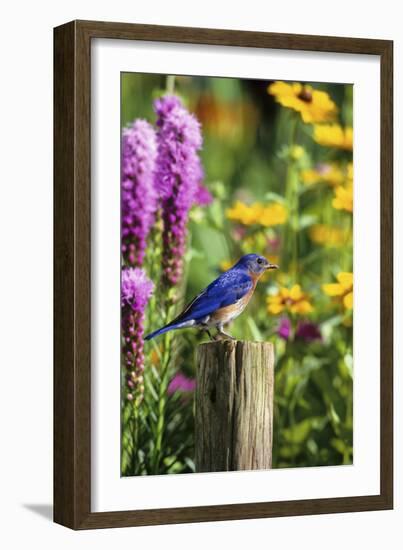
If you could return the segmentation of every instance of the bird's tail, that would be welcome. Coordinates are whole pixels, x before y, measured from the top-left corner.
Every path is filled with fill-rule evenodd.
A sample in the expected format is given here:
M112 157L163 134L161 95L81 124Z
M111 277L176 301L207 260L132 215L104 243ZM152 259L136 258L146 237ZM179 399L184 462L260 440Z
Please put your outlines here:
M176 328L179 328L175 325L169 324L145 336L144 340L150 340L157 336L165 333Z

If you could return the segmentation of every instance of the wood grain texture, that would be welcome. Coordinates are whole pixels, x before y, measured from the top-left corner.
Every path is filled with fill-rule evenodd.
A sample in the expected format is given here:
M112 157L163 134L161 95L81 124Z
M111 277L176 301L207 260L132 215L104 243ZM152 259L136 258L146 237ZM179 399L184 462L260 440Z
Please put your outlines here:
M381 157L380 191L381 199L380 209L381 227L381 248L380 252L381 260L381 278L380 282L381 292L381 317L380 321L381 333L381 355L380 359L381 381L381 394L380 398L381 408L381 455L380 459L381 469L381 494L385 496L391 509L393 506L393 42L389 42L385 48L381 57L381 125L380 129Z
M72 221L74 217L74 194L72 184L74 177L74 141L70 139L74 132L74 117L68 115L74 112L74 25L71 24L56 32L54 38L54 520L65 525L73 526L77 503L75 495L75 422L74 397L77 387L74 372L74 356L75 352L74 331L74 228Z
M353 38L297 35L227 30L141 25L87 21L72 21L54 30L54 357L54 521L74 529L82 529L237 519L389 509L393 507L393 292L393 243L392 239L393 171L393 41ZM381 306L381 494L353 497L176 508L95 513L91 512L91 380L91 332L90 251L91 233L90 124L91 40L102 38L196 44L379 55L381 60Z
M89 21L79 20L75 22L80 30L93 38L104 38L153 41L173 43L204 44L208 45L265 48L328 52L339 53L350 53L382 55L385 49L391 41L376 39L309 35L236 30L152 25L115 22Z
M226 340L202 344L198 347L196 357L197 382L196 387L196 423L195 427L196 471L206 472L270 469L272 462L273 398L274 376L274 349L271 343L246 342Z
M73 22L55 29L54 34L54 217L54 478L54 521L76 529L90 513L90 406L91 342L90 231L90 113L90 69L89 44Z

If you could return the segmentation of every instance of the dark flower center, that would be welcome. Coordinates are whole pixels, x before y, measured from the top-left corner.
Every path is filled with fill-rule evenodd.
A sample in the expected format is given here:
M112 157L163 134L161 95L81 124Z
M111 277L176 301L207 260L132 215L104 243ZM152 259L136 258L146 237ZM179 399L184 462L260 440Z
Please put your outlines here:
M301 92L298 94L298 98L303 101L309 103L312 101L312 93L306 88L302 88Z

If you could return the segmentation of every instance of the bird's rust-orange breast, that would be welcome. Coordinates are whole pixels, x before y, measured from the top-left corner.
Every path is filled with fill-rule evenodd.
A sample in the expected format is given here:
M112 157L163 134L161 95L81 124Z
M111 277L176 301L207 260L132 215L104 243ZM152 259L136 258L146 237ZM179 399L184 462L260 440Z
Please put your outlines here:
M210 317L209 322L214 323L220 323L224 324L228 323L233 319L240 315L247 305L251 298L253 294L256 284L254 281L254 285L249 292L248 292L240 299L236 303L226 306L215 311Z

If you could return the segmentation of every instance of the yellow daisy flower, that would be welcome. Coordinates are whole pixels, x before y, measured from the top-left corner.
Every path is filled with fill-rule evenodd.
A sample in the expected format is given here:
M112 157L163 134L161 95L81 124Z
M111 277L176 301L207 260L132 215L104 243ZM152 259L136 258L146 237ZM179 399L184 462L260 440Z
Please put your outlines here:
M336 105L326 92L317 90L308 85L297 83L289 83L277 81L269 85L268 89L268 93L274 96L276 101L285 107L290 108L300 113L302 120L306 123L316 123L332 121L335 119L338 110Z
M323 146L337 148L345 150L352 151L353 147L353 129L350 127L343 128L338 124L322 124L314 126L313 139L319 144Z
M341 272L336 276L338 283L331 283L322 285L322 289L325 294L333 298L338 302L343 304L346 309L351 310L353 307L353 273L349 272Z
M341 228L323 224L314 224L309 230L309 236L312 241L318 244L323 245L329 247L337 247L345 245L348 243L351 236L349 231L342 229Z
M338 166L338 165L334 163L332 164L318 164L315 168L311 169L303 170L301 173L301 179L306 185L310 185L318 183L325 183L332 186L342 185L346 179L347 175L345 171Z
M334 197L332 201L332 205L335 209L340 210L344 210L348 212L353 212L353 189L352 185L347 185L346 187L340 186L336 187Z
M228 219L234 221L238 221L246 225L253 223L254 218L254 214L252 208L245 204L240 201L236 201L234 205L230 208L226 210L226 215Z
M268 227L276 225L281 225L285 223L287 219L287 210L282 204L278 203L274 203L263 208L260 219L257 222L264 226Z
M348 182L352 185L353 181L353 163L349 162L347 166L347 178Z
M237 201L234 205L226 211L226 215L229 220L240 222L244 225L252 225L259 224L268 227L283 224L287 219L287 212L284 206L279 203L275 203L268 205L264 205L260 203L255 203L249 206L241 201Z
M296 284L289 289L285 287L281 287L276 294L267 297L267 309L269 313L277 315L286 310L293 314L298 314L303 315L311 313L313 311L313 307L310 302L307 294L302 291L300 285Z

